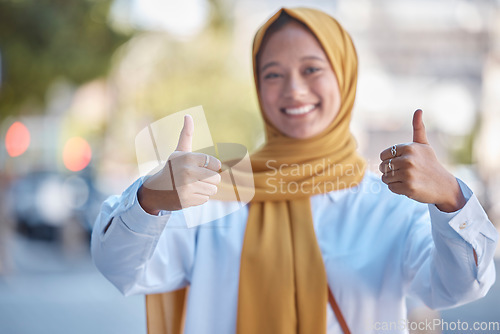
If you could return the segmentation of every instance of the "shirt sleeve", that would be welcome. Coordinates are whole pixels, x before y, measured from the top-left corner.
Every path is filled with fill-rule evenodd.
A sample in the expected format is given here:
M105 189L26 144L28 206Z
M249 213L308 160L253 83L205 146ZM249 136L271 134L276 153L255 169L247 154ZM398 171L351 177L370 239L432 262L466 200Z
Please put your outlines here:
M103 203L92 232L91 250L94 263L101 273L125 295L142 294L148 294L172 291L188 285L195 252L196 228L187 228L182 213L163 211L157 216L151 215L145 212L140 205L137 198L137 192L144 180L140 179L135 182L120 196L112 196Z
M428 205L428 210L415 210L405 245L405 251L403 269L405 278L408 283L409 294L420 299L428 306L435 309L439 309L458 306L475 300L485 296L495 280L495 270L493 258L498 239L498 233L490 221L476 197L472 192L462 181L458 180L462 191L467 202L463 208L455 212L449 213L442 212L434 205ZM477 255L477 266L474 257L474 249ZM431 222L429 226L429 215Z

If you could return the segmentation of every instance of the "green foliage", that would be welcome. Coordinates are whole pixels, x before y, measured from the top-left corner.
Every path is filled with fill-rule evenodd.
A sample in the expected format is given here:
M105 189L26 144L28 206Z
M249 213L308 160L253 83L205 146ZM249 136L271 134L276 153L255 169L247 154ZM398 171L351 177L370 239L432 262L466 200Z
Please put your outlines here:
M480 132L481 118L481 112L477 112L476 115L478 115L476 119L473 127L470 132L466 135L462 137L456 139L455 147L451 153L454 164L470 165L475 163L474 158L474 144Z
M230 13L235 3L234 1L222 0L207 0L210 7L210 17L208 27L215 30L222 31L230 31L233 25L232 17L227 13Z
M101 0L97 1L85 0L59 1L53 0L20 0L16 1L0 1L0 47L3 77L0 89L0 119L16 113L23 104L29 101L36 106L43 106L45 93L55 79L63 78L77 85L106 74L110 64L111 56L118 46L125 42L129 37L113 31L107 20L112 0Z

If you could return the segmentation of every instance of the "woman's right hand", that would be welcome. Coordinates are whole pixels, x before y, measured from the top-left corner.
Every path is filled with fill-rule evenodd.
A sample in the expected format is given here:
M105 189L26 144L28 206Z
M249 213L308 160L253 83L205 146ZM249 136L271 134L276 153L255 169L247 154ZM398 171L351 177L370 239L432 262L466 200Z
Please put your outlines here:
M192 153L192 141L194 130L194 122L190 115L184 116L184 125L180 135L176 150L170 155L166 163L161 170L147 179L138 191L138 199L141 206L145 211L151 214L156 215L162 210L172 211L194 206L200 205L208 201L209 197L217 194L217 184L221 182L221 177L218 172L221 167L221 162L215 157L201 153ZM208 165L204 167L208 158Z

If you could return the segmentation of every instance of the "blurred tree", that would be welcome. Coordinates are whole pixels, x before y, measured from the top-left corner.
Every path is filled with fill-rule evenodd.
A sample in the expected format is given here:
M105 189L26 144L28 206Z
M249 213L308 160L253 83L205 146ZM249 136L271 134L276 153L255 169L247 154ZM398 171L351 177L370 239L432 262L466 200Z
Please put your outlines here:
M210 29L223 32L231 32L234 24L232 15L230 15L235 4L235 1L221 0L207 0L210 7L210 13L208 27Z
M178 38L173 34L163 31L150 31L140 32L116 53L115 64L109 77L116 102L113 111L112 121L107 124L106 134L111 137L109 149L104 155L108 157L119 152L125 161L135 165L135 147L131 145L118 145L114 143L126 143L149 123L181 110L198 105L203 106L214 142L233 142L244 144L251 152L263 139L262 122L260 117L251 74L251 39L248 40L242 53L240 40L241 36L235 33L238 29L234 20L234 2L226 0L207 0L209 7L209 15L203 30L188 39Z
M451 153L453 160L454 164L471 165L475 163L474 150L474 144L478 137L481 129L481 118L482 112L479 111L475 113L477 115L475 120L474 125L471 130L468 134L459 138L454 138L455 146Z
M63 78L77 85L97 77L105 75L110 64L111 56L118 46L129 40L129 36L114 31L108 24L108 15L112 0L75 0L71 1L51 0L15 0L10 1L0 1L0 47L3 77L0 89L0 120L19 111L19 107L28 101L36 107L43 106L45 93L55 79Z

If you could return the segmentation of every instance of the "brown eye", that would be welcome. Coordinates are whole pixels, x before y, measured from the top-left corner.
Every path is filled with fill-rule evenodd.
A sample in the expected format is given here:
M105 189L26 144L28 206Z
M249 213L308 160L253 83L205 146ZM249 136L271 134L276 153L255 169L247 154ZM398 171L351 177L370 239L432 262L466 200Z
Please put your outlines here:
M276 73L271 73L273 72L266 74L264 77L264 79L271 79L278 78L280 75Z
M320 71L320 68L316 67L310 67L306 68L305 72L306 74L310 74Z

